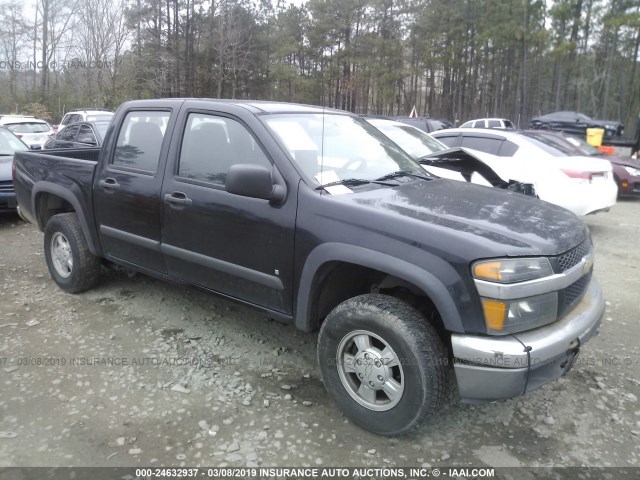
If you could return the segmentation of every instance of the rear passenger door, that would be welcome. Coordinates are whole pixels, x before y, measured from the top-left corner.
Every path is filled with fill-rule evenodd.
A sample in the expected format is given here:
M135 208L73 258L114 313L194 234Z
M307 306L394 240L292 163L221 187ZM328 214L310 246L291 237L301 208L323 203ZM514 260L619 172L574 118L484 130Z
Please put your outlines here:
M94 209L104 256L121 264L129 264L154 272L164 273L166 269L160 248L161 218L162 206L160 194L171 123L171 108L133 109L123 114L119 130L103 147L103 151L110 152L111 157L102 159L94 181Z
M292 309L293 249L296 204L296 195L290 191L283 203L273 204L266 200L230 194L224 189L228 169L234 164L251 164L263 166L271 170L273 178L282 178L272 160L273 152L268 151L255 133L244 120L258 122L253 118L242 119L234 114L235 109L219 106L217 111L188 109L176 126L176 146L172 145L169 156L176 159L175 165L168 164L162 194L164 205L162 245L169 274L180 279L238 299L289 315Z

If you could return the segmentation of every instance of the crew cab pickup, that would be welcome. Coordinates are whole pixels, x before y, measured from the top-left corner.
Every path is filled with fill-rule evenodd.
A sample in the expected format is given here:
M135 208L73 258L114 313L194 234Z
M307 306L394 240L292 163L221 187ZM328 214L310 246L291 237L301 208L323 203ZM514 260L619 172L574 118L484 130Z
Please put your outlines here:
M594 247L585 224L567 210L521 194L434 177L377 130L350 113L310 106L254 101L188 99L126 101L116 112L101 149L17 152L14 165L14 180L21 216L44 231L44 256L53 279L65 292L80 293L97 284L102 268L116 265L170 281L193 285L261 310L306 331L319 330L317 353L322 382L337 404L354 423L377 434L398 435L414 430L439 410L450 375L454 375L461 399L471 402L493 401L520 395L567 373L583 344L597 332L605 306L601 289L593 275Z

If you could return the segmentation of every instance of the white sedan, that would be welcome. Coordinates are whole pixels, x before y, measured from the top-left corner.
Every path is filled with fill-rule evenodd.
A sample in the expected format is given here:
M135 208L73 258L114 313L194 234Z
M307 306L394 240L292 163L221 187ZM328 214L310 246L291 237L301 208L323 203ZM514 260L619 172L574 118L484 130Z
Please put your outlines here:
M538 140L524 131L512 131L480 129L448 129L431 134L449 147L462 147L474 153L504 179L515 180L533 185L539 198L568 209L580 216L609 210L616 202L618 189L613 177L611 163L605 160L583 157L569 156L557 149Z
M0 124L10 130L28 146L31 148L35 145L39 145L41 150L48 138L55 133L53 129L49 123L31 116L7 115L0 117Z

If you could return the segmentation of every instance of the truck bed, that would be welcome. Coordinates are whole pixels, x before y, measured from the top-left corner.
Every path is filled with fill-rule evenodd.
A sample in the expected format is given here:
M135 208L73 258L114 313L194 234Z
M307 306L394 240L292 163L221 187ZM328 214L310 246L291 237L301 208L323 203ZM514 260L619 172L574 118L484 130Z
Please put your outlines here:
M66 148L50 149L38 151L20 152L20 156L27 155L30 157L43 155L50 160L52 156L56 159L64 159L62 160L70 159L83 160L97 162L101 148L97 147L93 148L88 148L70 149Z
M98 159L101 148L88 148L86 149L55 149L40 151L33 151L17 152L15 156L15 173L16 193L20 214L26 219L44 229L35 214L35 204L41 191L54 192L72 192L68 199L70 203L81 203L74 208L81 210L80 215L84 212L92 212L93 208L92 194L93 180Z

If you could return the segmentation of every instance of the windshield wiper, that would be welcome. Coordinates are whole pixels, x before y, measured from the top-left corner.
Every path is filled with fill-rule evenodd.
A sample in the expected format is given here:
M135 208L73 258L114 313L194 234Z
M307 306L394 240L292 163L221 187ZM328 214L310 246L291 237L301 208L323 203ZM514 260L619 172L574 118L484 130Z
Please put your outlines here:
M432 180L433 177L426 176L424 175L418 174L403 170L398 170L400 171L393 172L376 179L376 181L383 181L405 176L410 176L418 178L425 180Z
M380 181L382 179L373 180L369 180L353 178L348 179L340 180L321 185L315 188L315 190L319 190L329 187L339 185L350 186L354 186L372 183L381 185L390 186L397 186L397 184Z

